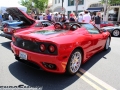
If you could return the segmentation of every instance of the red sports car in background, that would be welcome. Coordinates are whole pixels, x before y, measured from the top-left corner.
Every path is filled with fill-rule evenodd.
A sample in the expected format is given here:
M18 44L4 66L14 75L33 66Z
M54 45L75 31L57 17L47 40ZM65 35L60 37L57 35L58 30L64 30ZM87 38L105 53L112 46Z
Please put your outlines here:
M41 28L49 26L51 26L53 23L47 20L35 20L30 17L30 16L25 13L21 11L17 8L7 8L7 12L15 18L16 18L20 21L23 21L23 23L15 27L10 26L12 27L6 27L8 26L4 27L3 31L4 33L2 35L7 38L10 39L12 39L13 32L14 33L26 30L28 30L32 28Z
M55 24L54 24L53 28L47 28L49 29L44 28L41 30L26 31L17 33L15 33L12 39L11 48L17 60L30 65L33 66L33 63L37 68L41 68L46 71L57 73L67 73L73 75L78 71L81 65L81 64L85 63L88 59L96 53L102 50L106 50L110 48L109 47L111 39L110 33L106 31L107 32L104 32L95 27L91 24L85 23L67 23L59 24L61 23L57 23Z
M106 23L108 24L100 24L100 28L106 27L109 26L114 26L114 24L110 23Z

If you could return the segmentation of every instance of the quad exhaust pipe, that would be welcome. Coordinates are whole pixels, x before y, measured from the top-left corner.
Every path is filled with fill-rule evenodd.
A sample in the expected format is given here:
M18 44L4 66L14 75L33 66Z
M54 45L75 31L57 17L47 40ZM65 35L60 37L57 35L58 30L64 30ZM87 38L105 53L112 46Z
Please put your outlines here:
M43 62L43 64L42 62L43 66L49 69L54 70L56 69L56 65L55 64L47 63Z

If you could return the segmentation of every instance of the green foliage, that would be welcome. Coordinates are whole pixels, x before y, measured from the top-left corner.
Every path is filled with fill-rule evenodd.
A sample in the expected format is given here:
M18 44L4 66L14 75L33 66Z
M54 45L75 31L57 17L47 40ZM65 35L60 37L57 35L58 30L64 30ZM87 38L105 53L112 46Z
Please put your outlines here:
M47 9L48 1L49 0L21 0L19 3L24 6L27 7L29 13L33 7L38 9L39 10L43 12L45 9L46 7ZM32 7L32 1L35 5Z
M30 13L32 8L32 0L21 0L19 3L24 6L27 7L27 12Z
M33 0L34 4L35 2L35 7L39 9L40 11L44 11L45 9L46 7L47 9L48 1L49 0Z
M107 0L109 5L116 4L120 3L120 0ZM103 4L107 1L105 0L104 0L99 1Z

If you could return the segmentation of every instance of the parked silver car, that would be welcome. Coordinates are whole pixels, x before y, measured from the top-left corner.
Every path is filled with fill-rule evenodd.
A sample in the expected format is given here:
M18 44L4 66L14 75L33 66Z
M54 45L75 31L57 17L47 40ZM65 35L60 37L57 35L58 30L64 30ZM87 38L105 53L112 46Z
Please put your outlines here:
M119 37L120 35L120 25L114 25L116 26L111 26L100 28L103 29L105 31L109 31L110 32L112 36L117 37Z

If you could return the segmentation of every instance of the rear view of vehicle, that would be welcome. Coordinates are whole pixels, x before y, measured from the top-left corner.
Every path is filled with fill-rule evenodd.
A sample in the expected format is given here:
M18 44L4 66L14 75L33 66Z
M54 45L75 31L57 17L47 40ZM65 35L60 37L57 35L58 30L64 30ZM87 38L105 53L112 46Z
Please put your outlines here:
M3 30L4 34L3 32L3 36L9 39L12 39L12 35L16 32L16 29L15 28L11 28L5 27Z
M100 51L104 49L104 50L108 50L109 49L110 41L111 37L109 32L103 32L98 29L91 24L79 23L81 24L75 23L56 23L55 25L54 23L54 28L45 28L35 31L26 31L18 33L15 33L12 39L11 46L12 51L15 56L16 60L35 67L36 68L41 68L46 71L50 72L59 73L67 73L71 75L74 75L79 69L82 63L85 63L91 56Z

